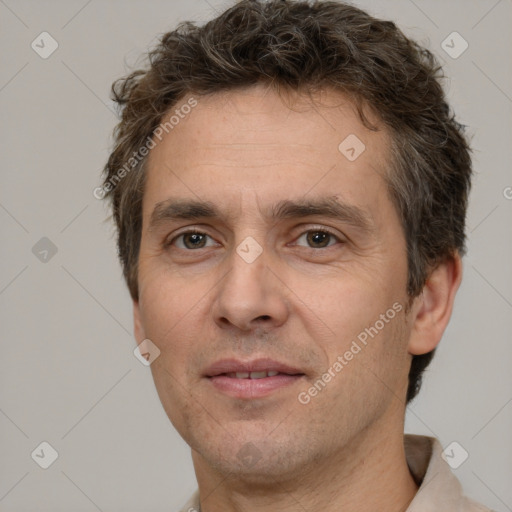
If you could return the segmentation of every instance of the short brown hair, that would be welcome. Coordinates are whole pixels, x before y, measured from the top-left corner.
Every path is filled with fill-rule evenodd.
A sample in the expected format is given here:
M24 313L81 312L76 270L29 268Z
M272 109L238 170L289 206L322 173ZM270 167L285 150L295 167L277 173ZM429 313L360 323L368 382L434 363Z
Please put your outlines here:
M430 272L443 260L455 254L465 253L465 219L471 174L470 150L461 125L456 121L448 105L440 82L443 76L440 66L431 52L405 36L393 22L377 19L354 6L332 1L277 1L243 0L201 27L185 21L174 30L163 35L158 45L149 54L149 67L118 80L112 85L113 97L120 107L123 116L114 131L114 147L104 170L103 193L111 202L118 233L118 251L127 285L133 298L138 299L137 269L142 225L142 201L147 158L133 158L154 133L166 113L187 95L204 95L263 83L277 88L299 91L311 91L329 87L352 97L364 125L376 131L364 114L364 106L368 106L378 114L391 135L390 153L393 164L386 177L390 196L399 214L406 238L408 262L408 294L411 299L420 293ZM409 375L408 402L419 392L422 373L433 357L433 352L413 357Z

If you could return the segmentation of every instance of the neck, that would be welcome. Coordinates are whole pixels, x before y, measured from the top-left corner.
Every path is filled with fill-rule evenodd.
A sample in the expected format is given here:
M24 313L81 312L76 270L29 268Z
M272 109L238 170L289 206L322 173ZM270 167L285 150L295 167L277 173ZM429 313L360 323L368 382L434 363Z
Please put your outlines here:
M373 512L377 509L381 512L405 511L418 489L408 469L403 442L403 419L400 428L384 428L380 422L362 431L349 443L329 456L303 467L279 480L256 485L234 476L219 474L206 464L197 452L192 452L200 492L202 512L259 512L271 509L285 512L303 510L330 512Z

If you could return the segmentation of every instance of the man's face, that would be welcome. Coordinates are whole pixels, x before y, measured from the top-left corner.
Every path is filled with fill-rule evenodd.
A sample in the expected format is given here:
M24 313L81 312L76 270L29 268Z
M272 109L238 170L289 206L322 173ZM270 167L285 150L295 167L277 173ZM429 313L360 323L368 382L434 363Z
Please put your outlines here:
M196 99L199 103L150 152L143 204L143 224L139 263L139 301L135 305L136 341L148 338L162 351L151 367L159 396L171 421L193 450L194 463L261 479L284 475L296 476L309 465L351 452L347 448L378 431L380 440L401 427L410 358L406 348L411 327L405 315L407 270L405 238L382 176L388 171L389 138L385 130L367 131L345 97L325 90L314 102L291 93L286 102L272 90L256 87ZM354 135L367 146L363 153L355 142Z

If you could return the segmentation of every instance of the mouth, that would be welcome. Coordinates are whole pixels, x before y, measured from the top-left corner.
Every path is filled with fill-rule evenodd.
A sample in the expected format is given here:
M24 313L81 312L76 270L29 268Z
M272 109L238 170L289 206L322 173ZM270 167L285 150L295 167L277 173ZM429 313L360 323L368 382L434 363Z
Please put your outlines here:
M232 372L221 374L226 376L230 378L243 379L259 379L271 377L274 377L278 375L286 375L277 371L265 370L263 371L241 372Z
M205 376L216 391L235 398L244 399L250 399L261 398L277 392L295 383L304 377L305 373L298 369L271 359L261 359L250 361L243 361L230 359L216 362L206 370Z

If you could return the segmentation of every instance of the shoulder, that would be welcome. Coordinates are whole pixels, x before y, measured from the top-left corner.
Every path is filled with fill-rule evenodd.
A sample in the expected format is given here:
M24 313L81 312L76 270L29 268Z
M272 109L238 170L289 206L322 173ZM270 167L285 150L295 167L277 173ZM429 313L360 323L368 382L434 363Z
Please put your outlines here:
M465 497L463 498L461 505L460 512L493 512L492 510L477 502L469 498Z

